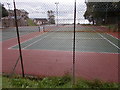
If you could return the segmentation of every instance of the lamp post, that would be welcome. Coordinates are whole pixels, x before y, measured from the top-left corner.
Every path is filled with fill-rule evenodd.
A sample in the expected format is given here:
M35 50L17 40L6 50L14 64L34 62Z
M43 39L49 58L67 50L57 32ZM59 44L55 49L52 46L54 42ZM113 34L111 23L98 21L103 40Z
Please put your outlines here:
M10 3L7 3L8 7L8 10L10 10Z
M58 25L58 6L59 2L54 3L56 4L56 10L57 22L57 27Z

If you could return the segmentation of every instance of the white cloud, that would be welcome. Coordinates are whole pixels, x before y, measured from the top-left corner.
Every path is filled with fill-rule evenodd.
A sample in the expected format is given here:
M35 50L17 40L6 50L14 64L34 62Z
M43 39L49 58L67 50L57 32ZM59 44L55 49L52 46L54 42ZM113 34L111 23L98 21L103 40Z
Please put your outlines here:
M73 19L74 5L74 0L15 0L16 2L16 7L19 9L23 9L27 11L28 13L29 11L29 17L34 18L47 18L47 11L50 10L56 11L56 7L55 2L59 2L59 19ZM83 16L86 9L86 7L84 1L86 0L77 0L77 19L84 19L84 17ZM10 8L13 9L13 0L3 0L2 2L8 10L8 6L7 3L10 3ZM63 22L69 22L69 20L65 21Z

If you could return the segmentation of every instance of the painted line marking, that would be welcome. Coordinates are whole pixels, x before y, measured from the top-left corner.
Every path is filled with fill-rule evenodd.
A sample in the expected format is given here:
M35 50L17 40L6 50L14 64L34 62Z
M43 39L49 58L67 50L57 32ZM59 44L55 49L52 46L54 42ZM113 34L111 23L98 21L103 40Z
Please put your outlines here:
M38 37L43 35L47 33L42 33L44 34L41 34L37 36L33 37L35 38L31 37L31 38L26 40L20 43L22 44L27 42L28 41ZM18 45L19 44L16 44L12 46L7 49L12 49L14 47Z
M120 41L120 39L111 35L108 33L106 34Z
M76 37L76 40L104 40L104 38L86 38ZM73 39L73 37L66 37L68 38L62 37L51 37L48 39L65 39L63 40L68 39Z
M102 38L100 39L105 39L106 40L113 45L119 49L120 49L119 47L106 38L102 35L98 33ZM24 49L28 47L41 40L49 36L49 33L48 35L34 42L27 46L22 49ZM27 39L27 41L28 41L28 40Z
M18 39L17 38L16 34L15 37L5 40L1 41L3 42L14 39ZM23 35L20 35L20 39L21 38L24 36L34 33L33 31L32 33L28 33Z
M1 41L3 42L14 39L17 39L17 36L14 37L6 40ZM31 32L31 33L23 34L25 35L20 35L20 38L26 35L32 34L32 33L36 33L35 32ZM40 30L36 31L37 32L39 32L39 31ZM35 27L37 26L32 26ZM52 28L53 30L53 27ZM40 33L41 33L42 32L40 32Z
M87 51L76 51L76 53L96 53L101 54L99 53L104 54L118 54L116 55L120 54L120 53L114 52L97 52L91 51L93 52ZM73 52L71 51L58 50L55 50L43 49L20 49L22 50L26 51L24 50L28 51L26 50L32 50L35 51L33 50L38 51L50 51L63 52ZM12 48L11 50L20 50L18 49Z
M119 47L109 40L99 33L94 30L93 31L95 32L100 36L110 43L111 44L117 48L120 49L120 47Z
M50 32L52 33L47 33L49 34L43 37L44 38L39 39L36 41L23 48L21 49L24 49L34 44L35 43L36 43L41 40L45 38L51 34L55 32ZM14 47L18 45L18 44L15 45L7 49L12 49ZM48 34L46 33L43 34L36 37L34 38L36 38L43 35ZM25 41L20 44L26 43L29 39ZM29 40L35 39L33 38Z
M120 47L119 47L109 40L99 33L96 33L99 35L111 44L117 48L120 49Z
M39 41L40 41L45 38L49 36L51 34L53 33L51 33L49 34L48 34L42 38L41 38L30 44L23 48L21 49L23 49L27 48L31 46Z

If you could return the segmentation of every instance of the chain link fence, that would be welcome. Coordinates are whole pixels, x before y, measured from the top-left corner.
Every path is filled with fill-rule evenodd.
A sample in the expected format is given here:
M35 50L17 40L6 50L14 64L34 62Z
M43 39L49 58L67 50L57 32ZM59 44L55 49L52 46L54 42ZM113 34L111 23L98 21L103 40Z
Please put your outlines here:
M2 18L3 27L2 32L2 45L3 52L2 50L3 55L2 64L2 72L9 75L18 74L28 76L34 76L43 77L56 76L73 75L73 82L78 79L75 77L80 77L84 78L88 80L92 80L97 79L107 81L111 81L115 82L118 81L118 60L117 56L119 53L119 35L117 34L119 31L120 4L119 2L83 2L77 1L76 6L74 5L74 2L41 2L26 2L16 2L16 8L18 9L13 8L12 2L9 4L3 3L8 10L8 16ZM16 35L16 27L15 23L14 10L16 10L16 14L18 26L18 30L20 37ZM20 61L22 57L23 65L24 73L21 69L21 63ZM18 37L21 40L18 43ZM11 23L8 21L13 20ZM75 12L75 8L76 7L76 15ZM19 53L21 49L21 54ZM108 67L109 64L109 69Z

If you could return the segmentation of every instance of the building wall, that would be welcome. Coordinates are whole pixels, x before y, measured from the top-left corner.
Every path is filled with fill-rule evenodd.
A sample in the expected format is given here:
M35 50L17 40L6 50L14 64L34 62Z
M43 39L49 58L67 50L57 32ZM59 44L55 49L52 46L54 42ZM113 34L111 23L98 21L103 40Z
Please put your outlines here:
M8 18L2 18L2 26L5 27L15 27L15 20L11 18L12 19ZM22 19L19 19L18 22L18 26L27 26L28 25L26 20Z
M17 8L16 12L18 20L18 26L27 26L28 25L27 21L28 17L28 13L24 10L18 10ZM13 10L9 10L8 13L9 11L9 16L7 17L3 17L2 20L2 26L5 27L14 27L15 25L14 12Z
M41 25L48 24L47 18L46 20L36 19L38 20L35 19L32 21L38 25Z

